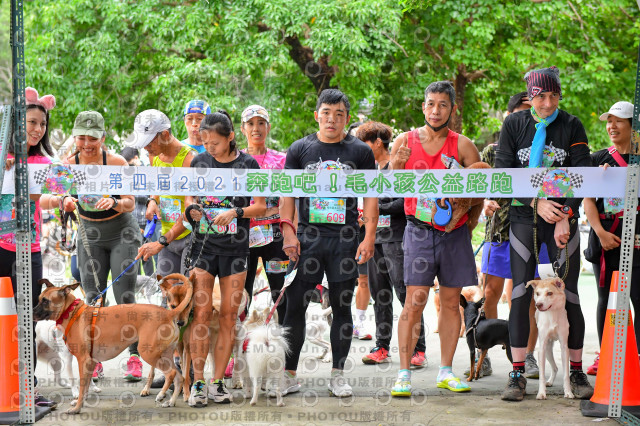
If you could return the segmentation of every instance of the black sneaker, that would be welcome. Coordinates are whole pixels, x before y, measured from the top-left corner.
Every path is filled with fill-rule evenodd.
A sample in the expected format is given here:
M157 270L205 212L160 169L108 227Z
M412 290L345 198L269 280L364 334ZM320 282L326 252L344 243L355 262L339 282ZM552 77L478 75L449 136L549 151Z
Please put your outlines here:
M589 399L593 396L594 390L592 386L589 382L586 374L581 370L576 371L572 371L570 375L570 383L572 392L577 399Z
M46 398L41 394L37 391L35 391L34 395L35 405L39 407L47 407L51 409L51 410L55 410L57 406L57 402L50 400Z
M522 401L526 393L526 386L527 380L520 372L516 371L509 372L509 381L502 394L501 399L508 401Z

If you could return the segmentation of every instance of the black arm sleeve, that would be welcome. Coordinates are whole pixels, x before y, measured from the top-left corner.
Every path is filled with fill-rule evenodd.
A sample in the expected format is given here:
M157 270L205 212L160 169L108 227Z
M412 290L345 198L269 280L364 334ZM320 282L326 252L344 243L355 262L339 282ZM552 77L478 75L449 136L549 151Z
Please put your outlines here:
M499 139L498 146L496 150L495 168L515 168L520 166L517 161L517 149L513 126L514 121L508 115L503 124ZM516 198L519 202L526 206L530 206L531 202L534 198Z
M400 214L404 213L404 198L397 198L390 202L385 203L379 202L379 213L386 215L396 214Z

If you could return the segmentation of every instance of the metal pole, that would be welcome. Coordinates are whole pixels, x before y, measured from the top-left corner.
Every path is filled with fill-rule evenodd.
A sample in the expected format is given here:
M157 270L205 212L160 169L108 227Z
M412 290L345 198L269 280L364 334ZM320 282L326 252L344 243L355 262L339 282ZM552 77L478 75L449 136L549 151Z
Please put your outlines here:
M13 72L14 138L15 164L16 169L15 190L16 220L17 224L16 239L16 267L19 335L20 371L20 423L31 424L35 422L35 408L33 390L34 383L33 366L34 349L32 344L33 336L31 277L31 242L30 205L28 190L28 177L25 117L26 113L25 104L25 75L24 40L23 0L11 0L11 37Z
M635 229L638 200L638 186L640 178L640 123L638 119L640 115L640 49L639 51L634 106L633 125L630 154L627 170L625 205L622 233L621 255L620 259L614 334L613 360L611 368L610 401L608 416L617 418L621 417L624 379L625 358L626 350L628 325L630 320L629 315L629 302L630 286L633 262Z

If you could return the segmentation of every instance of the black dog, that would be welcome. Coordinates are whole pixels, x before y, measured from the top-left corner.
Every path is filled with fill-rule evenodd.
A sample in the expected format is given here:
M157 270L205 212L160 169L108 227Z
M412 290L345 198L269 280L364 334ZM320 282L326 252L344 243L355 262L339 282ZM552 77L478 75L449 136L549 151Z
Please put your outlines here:
M467 381L471 381L479 378L479 373L488 349L498 344L502 344L506 351L509 361L512 362L512 358L509 337L508 323L506 320L492 319L485 318L484 312L480 313L480 310L485 300L484 298L477 302L469 304L462 294L460 297L460 303L464 310L464 318L466 329L466 337L470 353L470 360L471 364L470 373ZM476 367L475 362L475 349L481 349L481 354Z

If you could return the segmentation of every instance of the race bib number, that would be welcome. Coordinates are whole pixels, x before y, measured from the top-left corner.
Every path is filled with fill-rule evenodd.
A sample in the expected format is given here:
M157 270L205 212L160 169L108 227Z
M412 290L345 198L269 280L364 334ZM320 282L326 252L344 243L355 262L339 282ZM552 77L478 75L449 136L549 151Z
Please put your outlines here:
M289 263L288 259L287 261L270 261L266 262L266 264L265 269L267 273L286 273Z
M377 228L389 228L391 219L390 220L390 215L380 215L379 218L377 226Z
M624 210L624 198L604 198L603 202L604 204L604 209L605 213L616 214Z
M272 242L274 238L273 233L273 229L272 225L268 224L269 225L258 225L254 226L250 229L249 238L249 247L260 247L268 244Z
M345 224L346 214L346 202L344 198L310 198L309 203L309 219L310 223Z
M210 227L207 221L203 216L200 221L200 226L199 233L216 234L237 234L237 218L234 218L230 224L226 226L218 225L213 224L213 221L216 216L231 209L217 208L204 208L205 214L211 223Z
M181 202L179 199L175 199L161 196L159 205L161 214L161 220L170 223L174 223L178 221L181 215Z
M434 201L430 198L421 196L417 200L416 211L415 215L416 219L426 223L432 223L432 209L434 205Z
M100 200L105 197L101 195L85 194L78 196L78 201L81 207L86 211L90 212L103 211L95 208L96 203Z

